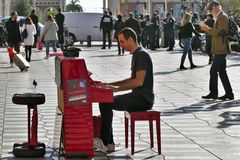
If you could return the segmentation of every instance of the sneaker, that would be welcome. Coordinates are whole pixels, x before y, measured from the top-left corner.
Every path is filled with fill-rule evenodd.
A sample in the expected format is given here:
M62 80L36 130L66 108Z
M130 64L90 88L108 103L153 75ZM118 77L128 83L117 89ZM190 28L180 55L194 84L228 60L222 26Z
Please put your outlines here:
M13 68L14 66L14 64L12 63L10 63L10 67Z
M99 138L94 138L94 149L98 150L96 151L101 151L105 153L107 152L108 148L108 147L104 145L103 141Z
M113 142L112 144L108 144L107 149L108 147L107 152L114 152L115 150L115 144Z

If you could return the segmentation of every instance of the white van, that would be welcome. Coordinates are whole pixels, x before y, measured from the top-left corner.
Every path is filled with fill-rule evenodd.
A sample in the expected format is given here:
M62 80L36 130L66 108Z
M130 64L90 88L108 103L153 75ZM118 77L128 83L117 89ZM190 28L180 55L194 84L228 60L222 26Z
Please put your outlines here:
M94 13L74 12L62 12L62 13L65 17L64 25L68 32L69 33L68 42L71 45L78 41L82 42L86 41L89 43L91 43L91 41L102 41L102 31L100 31L100 23L102 14L100 13Z

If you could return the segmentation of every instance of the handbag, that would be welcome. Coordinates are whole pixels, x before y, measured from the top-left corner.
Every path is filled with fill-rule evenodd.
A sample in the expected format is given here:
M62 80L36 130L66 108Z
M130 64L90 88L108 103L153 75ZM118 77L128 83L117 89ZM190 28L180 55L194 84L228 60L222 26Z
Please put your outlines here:
M22 38L25 39L28 37L28 33L25 25L25 28L21 34Z
M38 50L42 50L44 45L43 41L42 40L38 40L37 43L37 48Z

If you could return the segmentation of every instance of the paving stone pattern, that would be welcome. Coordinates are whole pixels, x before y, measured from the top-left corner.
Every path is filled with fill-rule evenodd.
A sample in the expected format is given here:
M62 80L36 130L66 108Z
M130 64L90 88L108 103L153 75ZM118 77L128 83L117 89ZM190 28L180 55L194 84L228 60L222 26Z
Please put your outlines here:
M155 99L154 110L161 111L161 133L162 155L157 155L156 132L154 135L154 148L150 149L148 122L136 122L135 147L136 152L132 157L130 148L125 149L124 134L124 117L123 112L114 111L114 137L117 151L107 155L100 153L96 153L93 159L100 160L110 159L113 160L143 159L170 160L236 160L240 159L240 105L239 63L240 57L237 53L228 56L227 69L229 76L235 95L235 100L231 101L209 100L203 100L200 96L208 94L208 89L209 71L208 58L206 54L198 52L193 54L193 60L199 67L193 70L189 69L182 71L178 70L182 51L178 47L172 52L167 52L162 48L155 51L151 51L150 54L152 58L154 67L154 83ZM46 100L45 104L39 106L39 117L38 136L40 142L44 142L47 146L47 152L44 158L33 158L34 160L41 159L59 159L64 160L64 157L58 157L58 152L59 136L61 125L61 115L57 108L57 96L56 85L54 81L54 57L44 60L45 52L33 49L32 61L30 62L31 66L27 72L21 72L16 66L12 68L10 66L6 48L0 48L0 153L2 159L19 159L12 156L12 147L15 142L23 142L27 140L27 107L22 105L17 105L12 103L12 97L14 93L37 92L46 94ZM130 64L131 56L127 53L122 56L117 56L117 46L111 49L101 50L99 45L89 48L81 46L82 50L80 57L85 59L88 70L93 73L92 79L108 82L126 78L130 76ZM98 105L96 102L93 106L93 115L99 115ZM223 95L224 91L219 80L219 94ZM34 78L38 84L36 89L32 84ZM186 67L190 67L186 58Z

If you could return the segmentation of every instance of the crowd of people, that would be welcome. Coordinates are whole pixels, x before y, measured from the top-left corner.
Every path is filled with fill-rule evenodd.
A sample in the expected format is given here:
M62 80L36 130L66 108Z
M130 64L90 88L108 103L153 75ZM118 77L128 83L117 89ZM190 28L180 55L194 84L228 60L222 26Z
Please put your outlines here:
M137 42L147 49L156 50L156 48L160 48L160 38L161 34L160 28L163 27L164 41L164 46L162 47L170 47L166 50L171 51L172 51L174 47L175 43L174 33L176 20L173 17L171 12L170 12L166 14L166 18L162 20L160 20L158 11L157 13L156 11L151 18L149 14L144 15L136 16L131 12L129 13L128 18L124 21L122 16L121 14L117 15L117 21L114 23L112 15L109 15L107 11L104 11L104 15L102 17L100 24L100 30L102 30L103 34L103 42L102 49L106 49L106 38L108 38L108 48L110 49L112 45L112 41L111 37L112 30L115 30L115 34L114 37L117 38L117 36L116 36L119 31L125 27L128 27L134 30L137 35ZM123 52L122 53L120 49L118 49L118 53L120 56Z
M7 31L6 42L5 44L9 47L13 48L18 55L20 52L20 46L23 44L25 48L25 59L29 62L31 61L32 49L32 48L37 46L37 42L40 41L44 41L46 48L46 54L45 59L49 58L49 47L52 46L54 52L58 51L57 50L57 46L63 47L64 40L63 31L64 20L64 16L61 12L61 10L59 7L58 12L55 16L49 15L48 14L47 21L46 21L42 32L40 34L40 29L38 23L39 22L38 17L35 12L35 10L32 10L30 15L24 20L24 24L21 30L20 23L18 20L18 13L15 11L11 12L11 16L10 17L5 23L6 31ZM26 30L28 36L24 37L20 34L24 31L22 30ZM13 60L11 56L10 58L10 63L12 67L13 65Z

